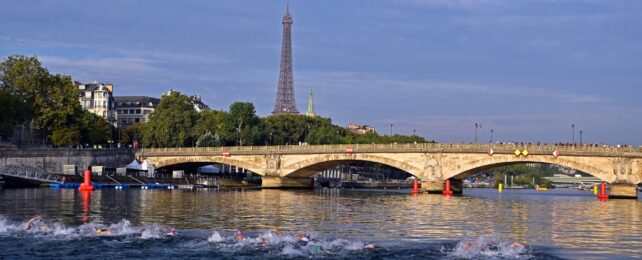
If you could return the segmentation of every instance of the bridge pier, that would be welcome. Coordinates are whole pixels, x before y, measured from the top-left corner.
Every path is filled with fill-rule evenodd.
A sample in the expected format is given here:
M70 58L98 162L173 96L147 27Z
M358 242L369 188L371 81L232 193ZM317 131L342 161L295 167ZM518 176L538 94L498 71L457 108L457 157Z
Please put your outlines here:
M431 181L423 181L422 179L421 184L421 188L423 192L431 194L442 194L443 191L445 186L445 180ZM450 179L451 185L451 191L455 194L462 194L463 192L463 181L454 179Z
M279 189L311 189L311 178L305 177L276 177L262 176L262 188Z
M637 199L638 192L637 191L637 185L633 184L623 183L613 183L609 184L610 187L609 198L620 199Z

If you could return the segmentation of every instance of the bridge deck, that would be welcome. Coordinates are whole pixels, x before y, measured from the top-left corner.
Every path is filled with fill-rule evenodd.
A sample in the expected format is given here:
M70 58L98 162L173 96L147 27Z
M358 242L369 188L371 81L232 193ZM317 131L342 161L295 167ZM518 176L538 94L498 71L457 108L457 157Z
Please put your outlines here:
M276 146L247 146L225 147L189 147L167 148L141 148L137 154L138 156L155 155L178 155L193 154L202 155L221 154L226 151L232 154L242 155L263 154L301 154L324 153L342 153L347 152L346 148L355 153L376 153L380 152L409 153L423 152L464 153L487 153L491 148L494 153L503 154L511 154L518 150L522 151L527 150L529 154L550 154L554 151L559 151L561 155L590 156L613 156L615 155L625 157L629 156L638 157L642 154L642 148L629 146L623 147L581 146L527 145L483 144L452 144L430 143L410 143L406 144L352 144L330 145L298 145Z

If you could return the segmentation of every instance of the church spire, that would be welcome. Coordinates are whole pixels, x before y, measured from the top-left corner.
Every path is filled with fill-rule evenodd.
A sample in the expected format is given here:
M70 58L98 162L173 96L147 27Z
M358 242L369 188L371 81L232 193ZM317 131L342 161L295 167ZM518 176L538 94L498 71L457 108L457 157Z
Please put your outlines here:
M312 117L316 116L316 114L314 110L313 100L313 96L312 89L310 89L308 105L308 112L307 110L306 115Z

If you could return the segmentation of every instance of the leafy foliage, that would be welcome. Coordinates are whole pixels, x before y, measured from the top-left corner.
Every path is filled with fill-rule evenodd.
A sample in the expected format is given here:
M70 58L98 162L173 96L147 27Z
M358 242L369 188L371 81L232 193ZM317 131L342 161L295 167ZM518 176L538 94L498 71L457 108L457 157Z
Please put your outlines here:
M220 145L220 141L218 136L213 135L210 131L208 131L197 140L196 145L198 147L211 147L218 146Z
M24 114L27 106L17 97L12 95L8 90L4 89L0 89L0 141L4 137L12 136L13 128L18 124L24 122L25 118Z
M219 132L224 145L251 145L260 144L263 139L261 128L261 120L256 114L255 108L253 104L248 102L235 102L230 105L230 112L222 114L222 126Z
M105 119L99 116L87 111L82 111L82 125L83 127L81 131L82 134L81 139L81 143L86 144L102 144L107 143L108 140L111 139L112 133L115 130L113 126L108 123Z
M77 144L80 140L80 133L82 113L75 86L69 76L49 74L48 70L42 66L36 57L18 56L10 56L0 63L0 89L9 94L18 101L18 108L22 110L20 113L21 119L16 121L32 121L35 128L42 137L49 138L54 145L68 145Z
M168 95L162 97L158 107L150 115L148 124L144 127L143 134L143 145L150 147L186 147L195 145L195 140L192 130L196 122L198 115L194 109L190 99L179 92L173 92Z
M345 128L333 125L331 119L327 118L298 115L278 115L261 118L257 116L254 104L247 102L236 102L231 104L228 111L203 111L199 114L195 111L191 100L177 91L163 97L155 111L151 114L147 125L137 124L120 131L120 139L122 143L129 144L138 139L144 147L183 147L196 145L200 146L267 145L292 145L302 143L317 144L396 143L426 142L424 138L416 136L381 136L375 133L360 135L349 132ZM10 56L0 63L0 136L8 136L17 123L30 122L41 136L57 146L66 146L78 144L103 144L114 136L115 129L101 117L82 110L78 96L78 91L69 76L59 75L52 75L43 67L36 57L20 56Z
M132 125L127 128L123 129L120 130L120 141L122 144L129 145L133 143L135 141L141 141L145 125L141 123L137 123L133 125Z

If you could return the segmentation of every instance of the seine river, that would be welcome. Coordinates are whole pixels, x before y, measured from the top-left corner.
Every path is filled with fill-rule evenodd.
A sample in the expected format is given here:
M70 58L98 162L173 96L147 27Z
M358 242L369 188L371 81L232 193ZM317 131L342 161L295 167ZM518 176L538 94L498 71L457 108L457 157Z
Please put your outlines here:
M411 195L404 191L327 190L313 191L253 190L96 190L89 196L72 189L0 189L0 259L33 258L172 258L279 259L283 258L408 259L463 259L467 258L510 259L642 259L642 200L610 200L600 203L591 193L566 190L539 192L529 190L509 191L499 194L495 190L469 189L461 197L444 197L440 195ZM43 216L26 225L27 221L35 215Z

